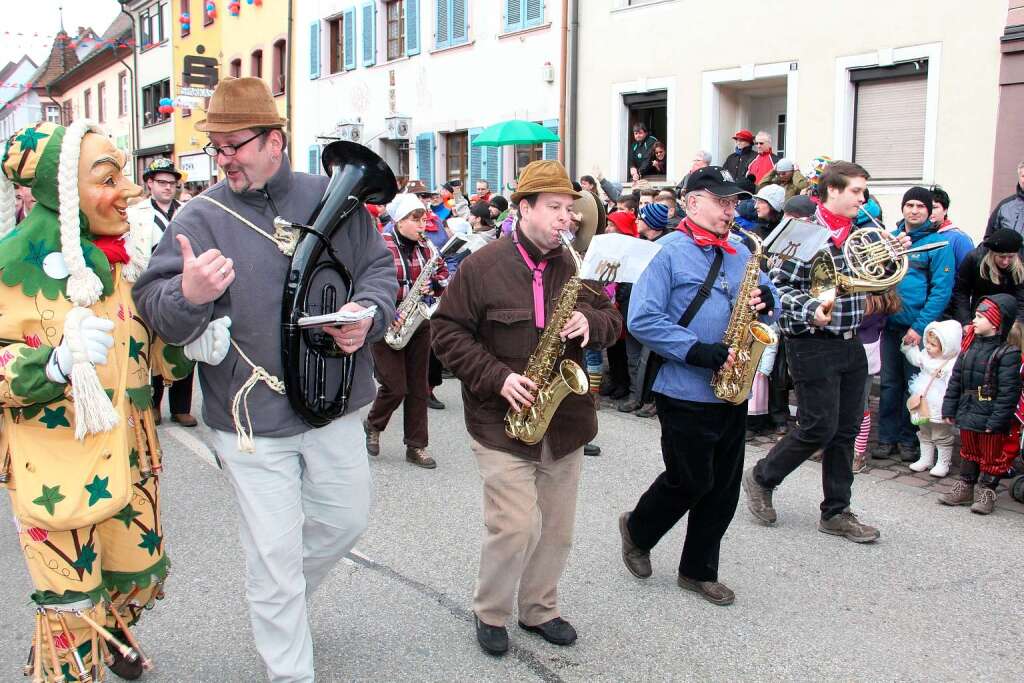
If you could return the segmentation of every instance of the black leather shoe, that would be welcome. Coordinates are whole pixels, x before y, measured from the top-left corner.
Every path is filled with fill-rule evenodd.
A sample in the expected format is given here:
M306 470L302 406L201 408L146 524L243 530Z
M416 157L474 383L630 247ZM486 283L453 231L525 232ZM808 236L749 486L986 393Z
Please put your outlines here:
M142 675L144 670L141 658L136 657L135 661L130 661L124 657L116 647L109 647L113 660L108 666L111 671L119 677L126 680L138 680Z
M871 456L872 459L889 459L900 452L897 444L884 442L880 441L872 451Z
M428 399L427 404L430 409L441 410L446 408L445 404L436 398L432 392Z
M906 463L915 462L920 456L920 447L915 443L900 443L898 446L900 462Z
M573 644L577 639L577 632L571 624L560 617L556 618L535 626L528 626L519 620L519 627L524 630L541 635L544 639L550 643L561 646L568 646Z
M583 452L584 456L596 457L601 455L601 448L595 444L589 443L584 445Z
M482 649L488 654L496 656L504 655L507 651L509 647L508 632L504 626L491 626L480 621L478 617L474 614L476 633L477 640Z

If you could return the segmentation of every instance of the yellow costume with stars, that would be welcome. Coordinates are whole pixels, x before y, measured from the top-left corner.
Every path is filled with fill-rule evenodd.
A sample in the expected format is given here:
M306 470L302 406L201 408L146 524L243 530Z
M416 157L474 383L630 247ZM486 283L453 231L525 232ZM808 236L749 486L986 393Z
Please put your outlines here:
M26 219L0 242L0 477L9 490L23 552L36 591L32 597L37 606L36 633L28 666L36 680L61 681L103 680L102 659L134 657L137 644L127 627L136 621L142 609L161 597L168 566L160 521L160 451L151 409L150 371L175 379L186 376L193 365L180 350L156 339L136 312L131 293L132 281L142 269L142 250L125 249L127 264L98 248L83 213L69 218L61 171L74 161L90 124L77 122L68 128L42 123L24 130L8 141L3 160L3 174L14 183L31 187L37 203ZM107 363L94 366L111 427L76 437L76 374L65 382L52 381L46 366L63 340L71 313L82 308L115 324ZM84 274L92 281L93 293L83 295L74 279ZM68 243L69 220L78 224L77 236ZM73 143L73 160L64 158Z

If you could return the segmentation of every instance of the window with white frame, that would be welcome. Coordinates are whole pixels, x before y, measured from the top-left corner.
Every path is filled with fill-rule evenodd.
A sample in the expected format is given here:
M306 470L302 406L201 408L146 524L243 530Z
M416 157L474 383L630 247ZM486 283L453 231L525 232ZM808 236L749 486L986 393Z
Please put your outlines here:
M45 110L45 121L59 125L61 122L61 111L59 106L54 104L47 104Z
M872 67L850 70L850 77L855 89L853 129L853 160L867 169L874 180L919 181L923 178L925 162L928 64L926 59L881 67Z
M161 44L166 38L164 22L164 12L167 6L167 1L155 3L141 12L139 19L139 30L141 50L145 51L151 47Z

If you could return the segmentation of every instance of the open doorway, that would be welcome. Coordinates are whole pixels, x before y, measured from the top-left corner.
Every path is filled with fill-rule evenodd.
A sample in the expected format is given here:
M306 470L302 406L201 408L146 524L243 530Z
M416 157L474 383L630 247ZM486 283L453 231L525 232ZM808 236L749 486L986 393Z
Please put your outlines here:
M788 101L788 80L786 76L775 76L744 81L720 82L715 85L718 97L718 112L716 149L710 150L719 163L733 151L734 143L731 138L737 130L746 129L755 134L762 130L768 132L772 138L774 151L785 156L788 146L787 133Z
M632 128L634 124L641 123L645 126L649 134L666 145L667 151L671 154L668 138L667 113L667 90L656 90L643 93L623 94L623 101L627 110L626 130L624 132L624 138L627 142L625 152L626 166L622 169L623 177L629 178L629 167L631 163L629 149L633 141Z

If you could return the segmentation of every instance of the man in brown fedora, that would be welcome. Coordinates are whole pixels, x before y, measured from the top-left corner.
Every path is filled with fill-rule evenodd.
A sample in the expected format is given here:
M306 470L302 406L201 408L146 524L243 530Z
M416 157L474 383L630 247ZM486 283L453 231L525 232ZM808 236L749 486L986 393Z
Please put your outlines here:
M499 655L508 650L507 624L518 586L518 619L520 627L559 645L573 644L577 631L560 616L556 588L571 546L583 446L597 434L596 410L589 394L568 396L561 404L541 441L531 446L506 435L504 421L507 410L532 405L538 387L522 373L576 266L560 244L559 232L572 230L574 200L578 198L563 166L555 161L536 161L524 168L512 200L521 215L518 226L508 237L491 242L464 260L433 318L434 349L443 363L462 381L465 419L484 488L484 538L473 606L478 643L488 654ZM565 344L564 356L583 365L583 347L598 348L612 344L618 337L622 320L607 298L583 286L573 312L560 332ZM579 249L586 249L597 222L586 224L576 238Z
M256 645L272 682L313 682L313 653L306 602L336 562L350 550L366 527L370 501L370 476L358 410L372 401L376 390L371 376L369 344L381 339L394 316L397 285L393 261L367 211L357 210L332 237L332 245L353 276L354 297L341 309L357 311L376 304L376 314L360 323L324 329L345 353L355 354L355 374L347 414L323 427L312 430L293 409L275 379L284 377L279 317L290 258L271 237L275 216L305 224L324 194L328 177L293 172L287 155L286 120L279 116L268 86L258 78L221 80L212 97L206 119L195 126L211 139L205 150L225 173L224 179L177 211L134 291L140 313L165 338L189 343L214 319L230 316L233 343L225 361L216 366L200 363L199 376L204 396L203 419L213 430L214 451L236 495L247 570L246 590Z

